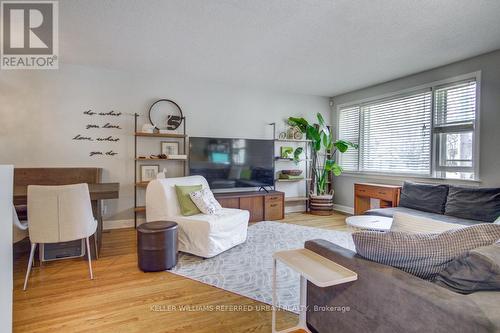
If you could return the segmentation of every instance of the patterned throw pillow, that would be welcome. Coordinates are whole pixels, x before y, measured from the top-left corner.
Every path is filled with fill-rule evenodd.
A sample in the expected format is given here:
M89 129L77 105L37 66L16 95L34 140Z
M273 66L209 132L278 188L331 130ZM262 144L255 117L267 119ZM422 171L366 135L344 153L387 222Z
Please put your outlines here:
M352 235L358 255L370 260L383 264L392 266L424 279L432 279L452 261L470 250L495 243L500 237L500 225L496 224L486 223L466 227L461 229L450 230L440 233L416 233L394 232L390 231L385 233L366 231L357 232Z
M189 194L191 199L202 213L212 215L219 213L223 209L219 203L215 198L212 192L208 189L203 189L201 190L192 192Z
M467 226L465 225L444 222L432 219L427 217L421 216L400 212L395 212L393 216L393 222L390 230L396 232L421 233L438 233L443 232L448 230L465 228Z

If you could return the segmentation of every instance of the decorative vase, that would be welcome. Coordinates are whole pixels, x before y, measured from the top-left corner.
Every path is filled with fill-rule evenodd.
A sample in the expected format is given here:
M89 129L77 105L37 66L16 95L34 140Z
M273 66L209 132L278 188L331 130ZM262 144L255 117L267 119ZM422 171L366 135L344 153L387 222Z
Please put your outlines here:
M325 216L333 214L333 189L330 194L320 195L316 195L310 192L309 199L309 205L310 213L314 215L321 215Z

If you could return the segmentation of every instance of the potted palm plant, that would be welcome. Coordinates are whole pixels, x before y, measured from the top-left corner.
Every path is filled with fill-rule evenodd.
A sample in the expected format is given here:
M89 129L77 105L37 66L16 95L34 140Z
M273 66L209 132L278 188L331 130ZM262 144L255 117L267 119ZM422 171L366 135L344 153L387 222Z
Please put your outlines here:
M350 148L357 149L358 145L348 141L342 140L334 140L333 133L326 124L322 115L318 112L317 116L318 124L311 124L303 118L289 117L287 122L292 126L296 126L305 134L307 139L311 140L312 154L312 179L314 185L309 194L309 205L311 214L324 215L330 215L333 211L333 190L329 191L328 180L331 173L336 176L340 175L343 171L341 166L337 164L335 160L337 153L344 153ZM297 163L303 148L299 147L294 151L294 158Z

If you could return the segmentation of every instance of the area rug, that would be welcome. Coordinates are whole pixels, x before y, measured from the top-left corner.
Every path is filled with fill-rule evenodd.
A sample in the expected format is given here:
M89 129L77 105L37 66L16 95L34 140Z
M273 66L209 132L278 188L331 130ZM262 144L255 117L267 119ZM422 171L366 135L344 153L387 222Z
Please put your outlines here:
M349 249L355 249L350 232L336 231L277 222L266 221L250 225L248 229L248 236L246 242L210 259L204 259L185 253L180 254L178 265L170 272L183 276L272 305L272 254L277 251L304 247L304 242L313 239L324 239ZM279 262L277 268L278 300L278 306L283 309L297 313L299 309L299 275Z

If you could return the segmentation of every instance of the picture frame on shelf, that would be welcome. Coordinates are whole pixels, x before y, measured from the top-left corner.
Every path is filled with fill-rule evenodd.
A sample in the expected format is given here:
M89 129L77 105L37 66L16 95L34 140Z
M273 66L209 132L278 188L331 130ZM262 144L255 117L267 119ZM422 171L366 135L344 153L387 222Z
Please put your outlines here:
M280 157L283 158L292 158L293 156L293 151L294 151L293 147L283 146L281 146L280 149Z
M168 155L166 156L173 155L178 155L179 153L179 142L173 141L161 141L161 154Z
M143 182L148 182L156 179L159 172L159 165L141 165L140 168L141 172L140 174L141 176L140 181Z

